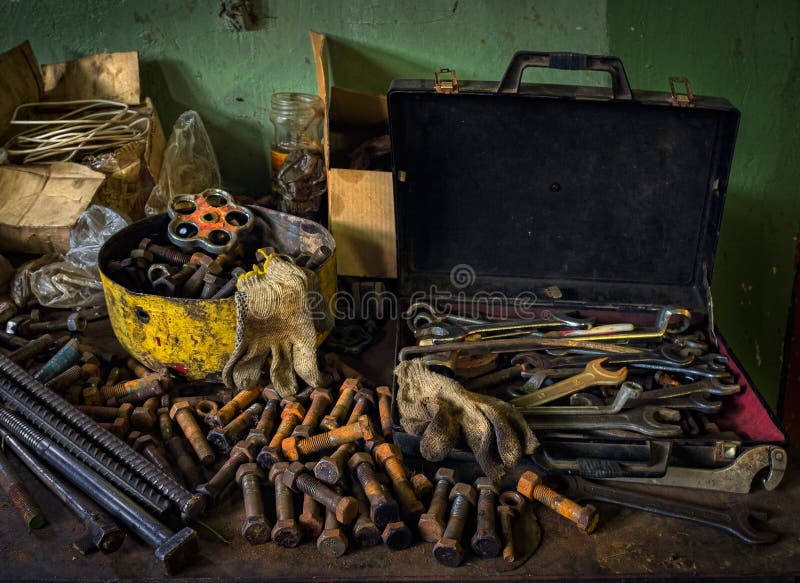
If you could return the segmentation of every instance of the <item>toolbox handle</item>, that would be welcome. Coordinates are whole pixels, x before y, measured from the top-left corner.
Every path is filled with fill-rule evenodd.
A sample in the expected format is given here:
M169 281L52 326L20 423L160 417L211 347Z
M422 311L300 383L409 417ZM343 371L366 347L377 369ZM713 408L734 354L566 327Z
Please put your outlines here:
M620 59L616 57L591 55L567 52L541 52L519 51L513 57L497 89L497 93L515 94L519 92L523 71L529 67L536 67L566 70L583 70L606 71L611 75L613 99L632 100L633 96L629 82L623 65Z

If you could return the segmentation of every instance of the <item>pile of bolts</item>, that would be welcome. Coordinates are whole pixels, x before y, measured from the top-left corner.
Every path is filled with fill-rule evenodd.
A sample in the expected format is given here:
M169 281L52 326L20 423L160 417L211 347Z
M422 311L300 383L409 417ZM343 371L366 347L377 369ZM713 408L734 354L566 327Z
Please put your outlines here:
M60 319L47 319L38 324L17 316L7 327L28 337L7 332L1 337L0 370L0 435L10 450L77 515L86 527L86 534L74 543L79 552L113 552L122 544L124 533L115 520L150 544L168 572L178 571L197 550L197 533L187 525L174 532L162 521L175 523L176 508L185 524L193 524L237 484L243 493L245 516L241 535L252 545L270 542L289 548L311 539L324 556L339 557L351 547L384 544L395 551L409 547L415 538L434 543L433 555L444 565L457 566L465 559L462 542L471 513L477 508L477 528L469 543L476 556L516 559L512 525L514 513L528 500L537 499L573 520L583 530L592 531L597 520L593 507L574 504L542 485L538 475L526 471L514 492L499 493L496 485L484 477L471 484L459 482L455 470L441 466L431 477L408 471L400 449L391 442L390 391L387 387L365 388L359 378L345 378L338 390L313 388L283 399L268 385L233 394L221 385L178 382L166 370L152 371L134 360L116 357L85 343L74 334L84 329L87 320L103 315L97 309ZM6 458L0 454L0 484L30 529L42 527L47 521ZM275 519L266 517L264 488L274 491ZM49 333L58 330L69 332L58 339Z

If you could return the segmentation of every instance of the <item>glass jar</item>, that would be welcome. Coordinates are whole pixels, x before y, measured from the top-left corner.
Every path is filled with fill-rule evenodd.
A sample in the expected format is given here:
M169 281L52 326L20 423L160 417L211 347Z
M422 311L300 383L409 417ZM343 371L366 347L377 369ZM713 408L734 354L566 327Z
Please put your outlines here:
M327 191L327 179L322 148L322 126L324 118L323 102L317 95L298 93L274 93L271 99L270 119L274 126L274 133L271 145L272 182L276 205L279 210L314 220L318 218L322 195Z

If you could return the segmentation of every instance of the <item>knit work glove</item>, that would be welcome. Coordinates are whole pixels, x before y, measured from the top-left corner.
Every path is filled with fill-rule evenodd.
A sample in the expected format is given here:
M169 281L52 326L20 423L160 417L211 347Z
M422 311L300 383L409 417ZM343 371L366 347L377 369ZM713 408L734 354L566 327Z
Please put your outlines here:
M395 370L399 387L396 399L402 427L409 433L422 436L420 452L425 459L437 462L443 460L456 445L459 435L463 433L466 442L474 454L486 476L497 482L509 469L518 463L523 453L529 456L540 444L520 413L507 403L491 397L470 392L454 380L429 370L420 358L399 363Z
M310 386L323 386L323 377L318 367L316 355L316 333L331 328L333 320L325 301L315 301L311 309L310 301L321 297L307 292L320 290L316 274L301 268L275 254L268 255L263 249L258 251L266 258L262 266L256 266L238 279L235 297L237 312L237 333L234 351L222 372L223 381L227 387L239 391L251 388L260 382L261 368L271 353L270 381L281 396L294 395L298 388L295 372Z

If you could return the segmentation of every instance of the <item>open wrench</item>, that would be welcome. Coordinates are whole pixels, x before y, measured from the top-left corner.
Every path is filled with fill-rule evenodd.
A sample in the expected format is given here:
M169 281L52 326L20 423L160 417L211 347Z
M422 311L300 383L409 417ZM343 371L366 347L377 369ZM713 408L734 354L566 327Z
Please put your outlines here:
M606 362L607 358L600 358L592 361L587 364L583 372L558 382L548 387L527 395L516 398L509 402L516 407L541 405L577 392L589 387L597 385L618 385L627 378L627 369L623 368L618 371L611 371L604 369L602 365Z
M706 525L723 530L737 537L748 544L767 544L775 542L778 538L777 533L755 529L751 522L751 517L763 522L768 518L765 512L752 510L743 505L738 505L725 509L712 508L693 503L667 499L660 495L647 494L596 483L576 476L564 476L561 480L565 495L573 499L598 501L681 519Z
M539 406L528 408L519 408L519 411L524 414L529 412L537 416L562 415L576 416L598 414L616 414L623 410L631 401L635 401L642 395L643 391L641 386L632 382L624 382L616 395L614 401L610 405L598 406Z
M618 342L635 342L657 340L661 340L668 333L679 333L685 331L690 324L691 317L691 313L688 309L677 307L665 307L658 314L656 320L655 328L650 330L637 330L626 332L597 335L582 337L576 337L575 340L584 340ZM670 321L676 317L681 317L681 324L676 327L670 327Z
M628 478L620 479L625 481L686 488L721 491L746 494L750 492L752 484L757 475L764 470L769 469L767 474L761 482L766 490L773 490L779 485L785 475L787 455L782 447L767 445L759 445L742 453L730 464L722 468L714 469L705 469L676 466L670 466L664 476L657 478Z
M617 429L627 430L640 434L653 437L673 437L683 434L680 425L669 423L680 421L680 411L650 405L613 414L590 414L578 416L539 416L535 408L522 413L531 427L536 430L572 430L587 431Z
M419 345L441 344L447 342L472 341L491 338L497 338L526 335L535 330L558 328L564 328L579 329L591 327L593 320L579 319L560 313L554 313L552 317L526 320L500 320L479 324L461 325L450 322L439 322L416 330L415 335Z
M687 410L696 411L704 413L718 413L722 405L722 401L711 398L711 395L707 392L694 392L689 395L666 398L651 398L648 392L641 397L626 401L623 408L630 408L648 405L654 405L666 407L679 410Z
M441 322L450 322L456 324L466 325L487 324L488 320L477 319L439 311L430 302L418 301L412 303L402 315L412 332L416 332L416 330L428 325Z
M637 348L626 346L591 342L585 339L567 338L546 338L524 337L522 338L505 338L467 342L452 342L441 344L425 346L412 345L404 347L399 351L398 360L402 362L411 358L433 353L446 351L503 353L528 351L536 349L557 348L582 348L599 350L606 354L636 354L642 351Z

